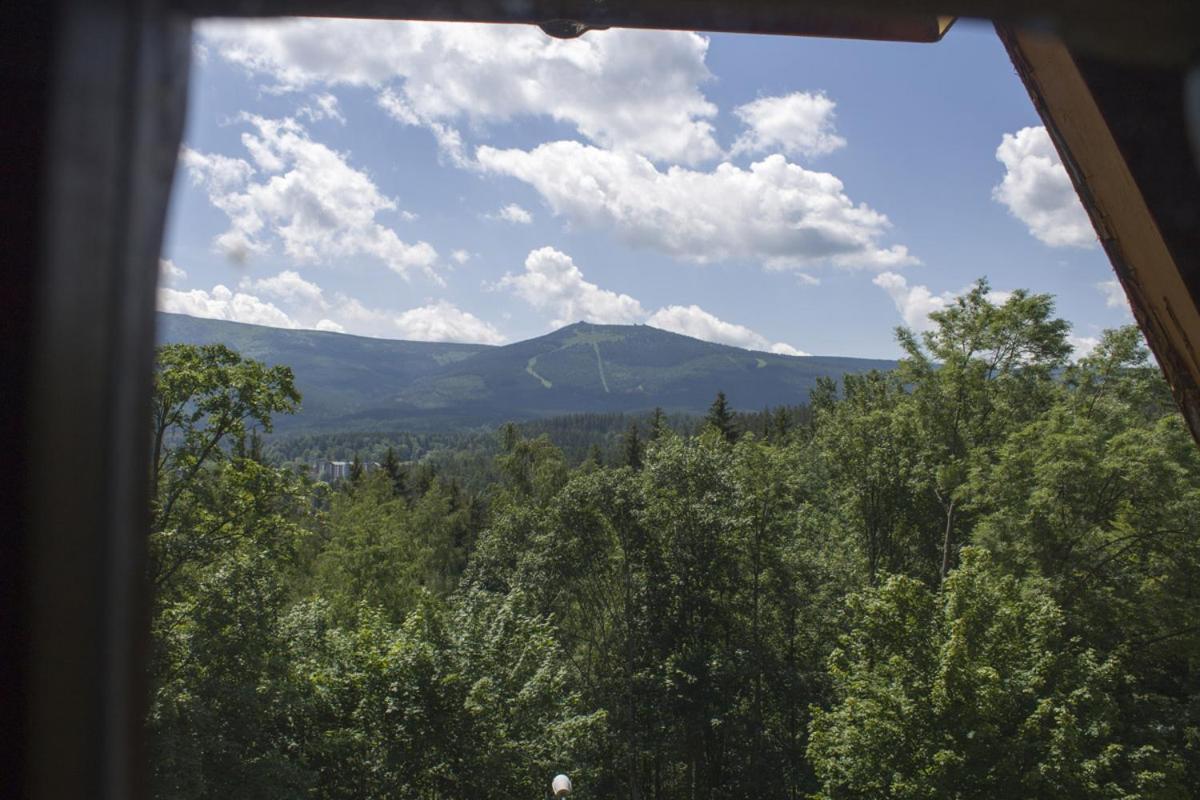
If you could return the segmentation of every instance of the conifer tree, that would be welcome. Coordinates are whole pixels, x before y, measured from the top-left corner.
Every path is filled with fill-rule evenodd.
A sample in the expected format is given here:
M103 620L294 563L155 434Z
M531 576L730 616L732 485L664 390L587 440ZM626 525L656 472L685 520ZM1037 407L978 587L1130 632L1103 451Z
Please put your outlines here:
M667 430L667 425L665 415L661 407L655 407L650 427L649 440L653 442L659 440Z
M354 484L360 483L365 473L365 467L358 453L356 452L349 471L349 480Z
M623 445L625 464L636 471L641 469L643 460L644 446L641 439L638 426L635 421L629 427L625 435Z
M405 494L405 478L403 469L394 452L394 448L389 446L386 452L382 467L387 474L391 482L395 495L402 496Z
M501 442L503 452L510 453L514 450L521 437L514 423L508 422L501 427Z
M778 442L783 443L787 441L791 426L791 420L786 406L780 406L775 412L773 425L774 429L774 434Z
M737 434L733 414L728 407L725 392L719 391L706 417L706 423L717 429L728 443L736 442Z

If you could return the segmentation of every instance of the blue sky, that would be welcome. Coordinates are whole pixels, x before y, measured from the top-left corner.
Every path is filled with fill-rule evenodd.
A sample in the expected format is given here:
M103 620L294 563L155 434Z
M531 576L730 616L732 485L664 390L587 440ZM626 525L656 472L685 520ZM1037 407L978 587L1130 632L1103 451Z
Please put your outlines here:
M165 310L239 321L397 338L504 343L528 338L577 320L652 325L714 341L793 354L895 356L894 326L925 327L932 312L983 275L999 294L1017 287L1053 293L1082 353L1102 330L1131 320L1105 258L1026 94L990 27L960 23L937 45L613 30L562 43L533 28L390 22L287 20L204 23L197 32L187 133L171 209L159 302Z

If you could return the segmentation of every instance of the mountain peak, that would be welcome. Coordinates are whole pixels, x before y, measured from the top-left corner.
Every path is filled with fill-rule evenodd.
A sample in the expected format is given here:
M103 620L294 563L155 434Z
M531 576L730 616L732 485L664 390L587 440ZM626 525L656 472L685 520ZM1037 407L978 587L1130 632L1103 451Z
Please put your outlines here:
M275 421L281 428L341 430L448 430L571 413L641 412L659 406L669 411L703 413L720 390L737 409L805 403L818 378L895 367L895 362L863 359L786 356L712 343L645 325L613 325L578 321L536 338L499 346L375 339L310 331L277 329L161 313L158 321L161 343L223 343L253 359L292 367L303 401L303 414Z

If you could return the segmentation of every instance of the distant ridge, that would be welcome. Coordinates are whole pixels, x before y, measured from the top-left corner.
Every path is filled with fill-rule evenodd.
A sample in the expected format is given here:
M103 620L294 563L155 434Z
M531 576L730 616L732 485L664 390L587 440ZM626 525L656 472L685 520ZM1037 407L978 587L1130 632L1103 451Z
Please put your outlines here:
M319 331L293 330L162 313L157 317L160 343L223 343L250 358L292 367L304 399L301 414L277 420L281 430L450 430L580 412L630 412L662 407L671 412L704 413L717 391L724 391L733 407L751 412L767 406L803 403L819 378L895 368L895 361L835 357L787 356L712 343L642 325L601 325L577 323L533 339L502 346L388 340Z

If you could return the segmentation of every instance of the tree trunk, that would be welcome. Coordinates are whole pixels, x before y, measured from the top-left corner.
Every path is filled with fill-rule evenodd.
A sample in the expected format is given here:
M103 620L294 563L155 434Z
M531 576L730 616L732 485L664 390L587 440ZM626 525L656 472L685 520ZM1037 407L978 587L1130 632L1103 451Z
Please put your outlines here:
M953 523L953 517L955 500L951 499L946 509L946 522L944 534L941 571L940 575L943 584L947 576L949 569L951 535Z

